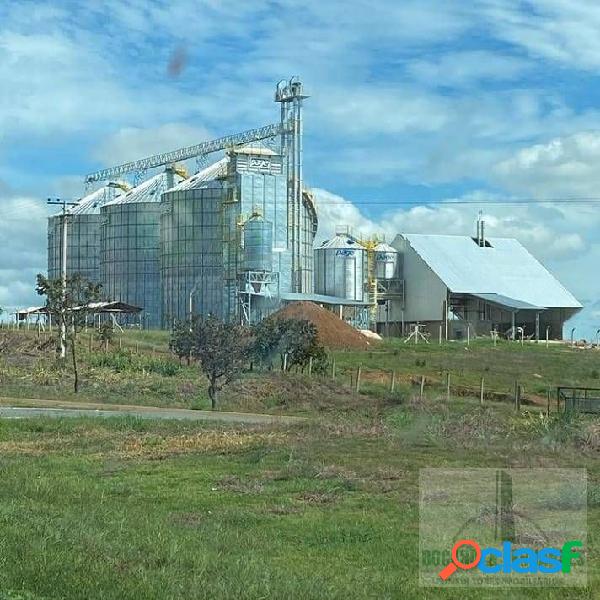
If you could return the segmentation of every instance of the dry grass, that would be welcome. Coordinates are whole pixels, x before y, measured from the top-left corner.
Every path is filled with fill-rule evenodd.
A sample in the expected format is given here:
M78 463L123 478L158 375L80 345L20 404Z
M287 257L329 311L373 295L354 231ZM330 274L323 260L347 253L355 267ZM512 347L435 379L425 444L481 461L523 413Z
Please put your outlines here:
M280 432L213 431L207 430L198 433L164 437L151 434L133 435L128 437L120 446L119 451L123 456L131 458L136 457L157 459L175 455L194 453L229 454L243 452L265 446L276 446L284 443L286 435Z

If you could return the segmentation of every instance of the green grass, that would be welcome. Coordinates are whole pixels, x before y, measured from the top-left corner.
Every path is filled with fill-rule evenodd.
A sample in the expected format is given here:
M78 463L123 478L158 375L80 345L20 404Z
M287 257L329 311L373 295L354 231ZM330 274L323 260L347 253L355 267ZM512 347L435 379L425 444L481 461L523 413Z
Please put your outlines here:
M456 591L429 590L418 587L418 472L422 467L535 467L539 466L588 467L590 479L589 531L592 550L590 586L586 589L496 591L460 590L460 598L597 598L599 582L597 542L600 522L600 468L595 447L584 444L589 421L516 415L501 403L483 407L464 399L448 408L431 401L418 405L387 405L374 416L360 415L351 420L334 413L299 428L230 428L171 422L146 422L130 418L102 420L25 420L0 422L0 590L33 598L415 598L457 598Z
M517 379L527 393L545 397L548 389L561 385L575 385L600 388L600 351L575 348L562 344L556 344L546 348L545 343L527 343L522 346L517 342L499 341L496 347L488 340L477 340L468 345L462 342L419 344L404 344L402 340L392 339L370 352L336 352L335 356L339 371L348 375L360 364L365 378L377 377L388 382L390 371L395 371L400 376L425 376L442 384L448 371L451 375L452 386L459 390L462 386L476 392L483 376L487 390L511 396Z
M517 414L510 402L488 400L482 406L472 397L482 375L490 389L510 395L517 378L529 395L544 395L547 387L558 383L599 386L600 353L558 346L476 343L410 346L393 339L372 352L336 352L337 378L274 373L245 374L222 395L223 409L302 414L309 420L298 428L234 427L131 419L29 419L0 422L0 600L55 598L237 598L532 598L597 598L599 593L600 477L600 431L595 420L544 413L543 406L532 405ZM420 467L587 467L589 476L590 585L584 590L467 590L429 590L418 587L418 479ZM0 355L0 395L162 406L208 408L205 385L196 368L169 357L165 332L127 332L106 354L96 347L90 354L82 338L82 392L76 396L70 391L70 370L58 367L50 353L32 350L35 333L22 335L23 348ZM348 386L359 364L363 370L360 395ZM451 372L453 387L451 403L445 402L444 373ZM415 383L423 374L429 379L422 399ZM394 369L398 377L395 393L389 393L389 373Z

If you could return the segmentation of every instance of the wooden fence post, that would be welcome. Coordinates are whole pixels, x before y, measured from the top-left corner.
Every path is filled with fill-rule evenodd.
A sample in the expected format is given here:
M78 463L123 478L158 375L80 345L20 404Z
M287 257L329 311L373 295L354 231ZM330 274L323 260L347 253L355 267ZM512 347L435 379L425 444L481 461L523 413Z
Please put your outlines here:
M122 337L119 337L119 350L122 350Z
M105 353L109 352L108 351L109 342L108 338L105 338L104 349Z
M484 379L485 378L481 377L480 384L480 404L483 405L484 403Z
M515 410L520 411L521 392L520 385L518 381L519 380L515 380Z
M450 400L450 391L451 387L450 378L450 374L451 373L447 372L446 377L446 399L448 403Z
M395 388L395 371L392 371L391 375L390 392L393 393Z
M92 352L93 344L93 333L91 333L89 337L89 343L88 350L90 354Z
M361 375L362 367L360 364L357 368L356 381L356 392L359 393L360 391Z
M309 377L313 376L312 375L313 359L313 358L311 355L309 358L308 373Z
M286 372L287 370L287 357L288 357L287 353L285 353L283 359L283 371Z
M421 376L420 387L420 391L419 400L421 401L423 400L425 383L425 376L423 375Z
M548 387L547 394L547 417L551 416L550 415L551 394L551 389L549 388Z
M336 361L335 356L332 361L332 372L331 376L335 381L336 375Z

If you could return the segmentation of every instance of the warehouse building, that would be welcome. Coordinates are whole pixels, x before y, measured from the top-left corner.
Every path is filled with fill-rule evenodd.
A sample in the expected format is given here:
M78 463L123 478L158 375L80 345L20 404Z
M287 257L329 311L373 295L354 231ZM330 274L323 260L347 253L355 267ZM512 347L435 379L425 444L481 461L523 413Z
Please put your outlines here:
M535 258L516 239L496 238L484 238L482 222L475 237L463 236L404 234L398 235L392 244L402 256L404 288L404 302L401 328L408 333L418 323L436 339L441 329L444 339L460 339L472 335L489 335L493 330L510 336L522 327L524 336L538 339L543 338L562 339L563 324L583 307L575 297Z

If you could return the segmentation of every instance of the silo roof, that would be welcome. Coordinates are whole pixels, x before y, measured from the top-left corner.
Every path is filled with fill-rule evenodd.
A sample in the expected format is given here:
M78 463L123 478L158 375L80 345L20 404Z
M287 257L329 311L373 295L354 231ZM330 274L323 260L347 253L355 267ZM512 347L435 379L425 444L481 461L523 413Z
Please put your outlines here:
M230 159L226 156L205 168L189 178L181 182L170 190L168 191L180 191L202 187L205 183L218 177L226 175L227 167Z
M334 248L334 249L349 248L364 250L364 247L356 240L350 236L341 234L337 234L337 235L330 239L323 242L317 249L321 249Z
M85 215L100 214L100 208L109 202L115 200L115 188L108 186L104 186L81 198L76 205L71 207L68 211L68 214L73 215ZM117 190L117 194L121 193L121 190Z
M396 253L398 252L398 250L394 248L390 245L385 242L379 242L375 248L376 253L377 252Z
M162 172L145 181L125 194L120 196L114 200L104 205L109 206L120 204L161 202L161 195L169 189L169 180L172 176L176 184L182 181L183 177L175 173Z

